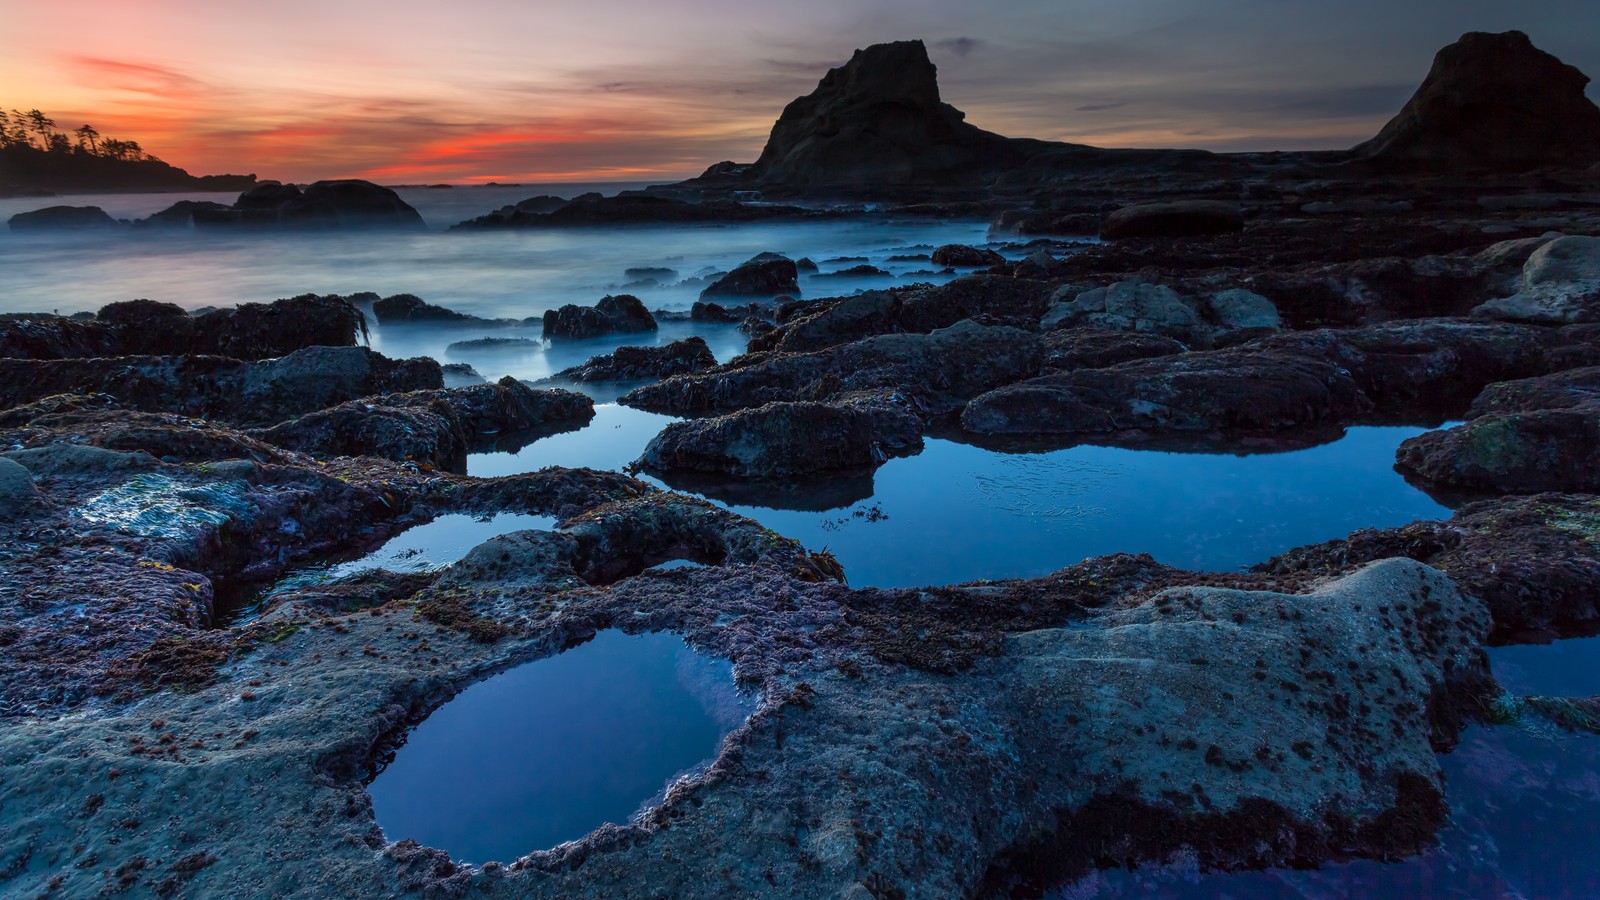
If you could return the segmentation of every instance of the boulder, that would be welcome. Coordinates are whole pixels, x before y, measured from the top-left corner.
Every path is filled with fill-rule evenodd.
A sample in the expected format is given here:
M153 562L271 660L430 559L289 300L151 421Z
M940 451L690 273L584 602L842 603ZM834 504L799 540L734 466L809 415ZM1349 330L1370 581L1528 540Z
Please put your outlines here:
M229 209L227 205L211 201L199 201L183 200L134 223L138 226L170 228L191 228L197 215L226 213Z
M93 206L78 207L59 205L13 215L8 221L12 231L76 230L115 227L118 223L100 208Z
M876 467L892 456L911 454L921 449L922 420L903 409L877 405L854 406L804 402L776 402L726 415L670 423L649 444L637 464L649 472L666 472L682 469L744 477L770 478L811 475L823 472Z
M11 459L0 457L0 517L12 516L29 508L39 502L40 494L34 483L31 471L21 464Z
M1473 310L1473 315L1509 321L1555 324L1600 322L1600 237L1576 236L1572 234L1541 242L1528 256L1524 264L1519 292L1509 297L1486 302Z
M701 291L701 298L716 296L741 296L772 297L783 294L796 295L800 294L797 266L793 261L782 257L763 259L759 257L737 267Z
M974 399L961 413L962 429L978 435L1095 435L1135 433L1263 432L1345 421L1372 407L1348 371L1328 359L1297 353L1263 351L1252 348L1187 353L1131 362L1109 368L1058 373L999 388Z
M543 322L545 337L549 339L580 339L620 333L639 333L656 331L659 325L637 297L625 294L605 297L593 307L582 307L570 304L545 312Z
M380 325L424 322L433 323L459 323L483 321L477 317L471 316L429 303L411 294L400 294L380 299L372 304L373 315Z
M662 346L642 347L622 347L610 354L593 357L580 366L571 367L552 376L549 380L580 382L627 381L664 378L676 375L697 373L717 366L716 359L703 339L697 335Z
M1523 494L1553 491L1600 492L1600 403L1586 407L1486 414L1454 428L1431 432L1406 440L1397 451L1397 466L1431 485L1465 491Z
M594 414L594 401L585 395L563 389L537 389L507 375L495 384L486 383L450 388L389 394L378 398L369 398L369 402L397 408L427 408L439 401L450 407L461 428L469 450L477 450L483 445L519 436L551 434L588 424Z
M1111 331L1128 331L1165 334L1189 340L1209 329L1198 311L1196 302L1167 286L1135 279L1075 294L1070 300L1062 299L1055 301L1040 321L1041 328L1050 329L1088 327Z
M245 192L227 209L198 209L190 211L194 224L200 227L265 226L305 229L390 228L424 228L425 224L419 213L389 188L359 179L316 181L303 191L292 185L263 183Z
M1496 34L1473 32L1438 52L1427 78L1397 116L1373 138L1352 150L1385 170L1441 170L1466 169L1524 170L1547 165L1589 166L1600 159L1600 111L1584 92L1590 78L1534 46L1524 33L1513 31Z
M997 251L977 248L967 245L949 244L938 247L932 252L931 259L934 265L957 267L986 267L1004 264L1005 260Z
M730 324L740 322L747 313L748 307L739 307L731 308L719 304L702 301L696 301L691 308L690 317L691 321Z
M1271 300L1259 294L1247 290L1235 288L1221 291L1211 295L1207 302L1211 320L1223 328L1232 329L1260 329L1277 330L1282 327L1282 321L1278 310Z
M835 401L852 396L892 394L914 399L922 413L950 412L967 398L1039 372L1044 351L1037 335L1012 327L983 325L968 319L927 334L884 334L808 353L753 353L708 371L672 378L628 392L620 402L643 409L685 415L732 411L773 402Z
M1237 206L1203 199L1139 204L1122 207L1106 216L1100 228L1100 237L1107 239L1117 239L1147 237L1178 237L1222 234L1242 231L1244 226L1243 214Z

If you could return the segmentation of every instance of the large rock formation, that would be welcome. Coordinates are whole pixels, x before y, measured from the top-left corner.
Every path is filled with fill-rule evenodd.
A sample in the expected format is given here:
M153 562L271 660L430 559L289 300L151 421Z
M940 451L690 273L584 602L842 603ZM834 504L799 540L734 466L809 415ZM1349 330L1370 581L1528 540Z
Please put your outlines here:
M995 175L1054 145L1039 141L1010 139L978 128L964 121L964 114L940 99L934 66L920 40L874 45L856 52L847 64L829 71L812 93L792 101L781 114L760 157L743 175L750 180L809 186L944 185L951 180Z
M1514 31L1497 34L1472 32L1440 51L1426 80L1396 117L1374 138L1354 148L1356 152L1390 168L1480 168L1513 169L1549 164L1589 165L1600 158L1600 109L1584 95L1589 78L1577 69L1534 47L1526 34Z
M363 180L347 179L315 182L302 191L295 186L268 182L246 191L227 209L194 209L191 214L194 225L202 227L229 226L268 226L308 229L334 229L360 227L420 228L425 225L419 213L392 190Z

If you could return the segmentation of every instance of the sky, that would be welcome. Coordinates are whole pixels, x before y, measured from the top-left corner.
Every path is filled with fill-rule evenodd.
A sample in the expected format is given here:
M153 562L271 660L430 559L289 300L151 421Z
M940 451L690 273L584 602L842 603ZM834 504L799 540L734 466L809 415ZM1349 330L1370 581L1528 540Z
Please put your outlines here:
M0 0L0 107L42 109L65 130L86 123L197 174L244 173L290 181L356 176L386 183L666 180L690 176L721 160L753 161L782 107L861 46L895 39L924 38L939 71L942 96L979 126L1002 134L1112 146L1193 147L1217 150L1324 149L1350 146L1374 134L1424 78L1434 53L1466 31L1521 29L1540 47L1600 77L1600 4L1590 0L1110 0L757 0L432 0Z

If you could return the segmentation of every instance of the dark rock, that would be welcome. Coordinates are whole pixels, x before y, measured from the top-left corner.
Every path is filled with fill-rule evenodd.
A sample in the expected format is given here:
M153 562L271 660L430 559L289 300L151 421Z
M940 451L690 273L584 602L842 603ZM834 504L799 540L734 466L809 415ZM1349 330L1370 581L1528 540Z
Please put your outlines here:
M1187 200L1132 205L1123 207L1107 215L1100 228L1100 237L1107 239L1150 237L1180 237L1231 233L1244 230L1243 214L1238 207L1217 201Z
M465 473L468 451L462 427L449 404L437 399L424 406L396 407L359 400L316 411L256 432L255 436L276 445L324 458L339 456L372 456L399 462L414 462L432 469Z
M1047 144L1011 140L965 123L963 113L940 101L935 70L921 41L902 41L858 49L848 64L829 71L812 93L791 102L779 117L759 158L740 178L749 181L813 186L938 185L983 179L1018 163Z
M1527 169L1547 165L1590 165L1600 158L1600 111L1585 95L1588 76L1535 47L1524 33L1512 31L1498 34L1472 32L1439 52L1425 81L1402 110L1377 136L1352 151L1387 169L1409 170L1468 169Z
M661 283L672 281L679 277L679 272L675 269L663 267L631 267L624 270L624 276L632 280L654 280Z
M446 348L446 354L512 352L531 352L540 346L538 341L526 338L486 337L449 343Z
M931 259L934 264L940 266L965 267L985 267L1003 264L1006 260L999 253L992 250L976 248L966 245L950 244L938 247L932 252Z
M798 207L771 205L748 205L726 201L695 203L660 196L632 195L605 197L578 197L547 214L536 214L520 211L510 213L496 212L457 224L455 229L570 227L650 223L735 222L806 218L818 215Z
M870 335L902 332L925 333L951 326L964 319L983 316L998 321L1034 327L1049 303L1049 289L1046 285L1002 277L973 275L940 286L914 285L880 291L868 291L853 297L802 305L780 330L764 337L753 349L776 349L788 352L806 352L856 340Z
M426 226L419 213L390 189L359 179L317 181L302 191L292 185L264 183L245 192L227 210L199 209L190 211L194 224L199 227L266 226L305 229L378 228L421 228Z
M230 207L213 201L199 201L183 200L134 223L139 226L152 227L188 228L193 226L196 214L224 214Z
M797 270L801 272L818 272L818 265L808 257L803 257L796 261Z
M1023 236L1040 235L1088 236L1099 235L1102 217L1099 213L1061 213L1039 210L1013 210L1003 213L991 223L991 233L1012 234Z
M210 349L197 346L199 323L185 310L175 304L139 299L108 304L96 312L95 321L109 327L115 334L114 355L152 354L165 356L206 351ZM262 356L280 355L269 352Z
M719 304L702 301L696 301L691 308L690 321L720 323L735 323L741 321L748 312L749 307L737 307L731 308Z
M1600 492L1600 403L1583 407L1482 415L1462 425L1417 436L1402 443L1396 455L1398 467L1431 485L1466 491L1525 494L1552 491Z
M1150 334L1074 329L1060 329L1043 334L1043 342L1047 350L1045 368L1063 371L1104 368L1135 360L1173 355L1188 350L1185 346L1173 338Z
M544 315L544 336L549 339L579 339L619 333L638 333L655 331L658 327L653 317L636 296L624 295L606 296L593 307L581 307L569 304L554 310L547 310Z
M63 205L50 207L14 215L8 220L12 231L66 230L93 229L115 227L118 223L100 208L92 206L76 207Z
M775 330L777 326L773 322L761 315L750 315L740 322L738 331L754 339L764 336Z
M447 322L461 323L483 321L477 317L471 316L429 303L411 294L398 294L378 300L372 304L373 315L380 325L422 322L440 323Z
M443 384L438 362L426 359L392 360L364 348L312 347L275 359L252 362L213 356L148 356L53 360L0 359L0 408L21 406L58 394L106 394L129 409L150 412L171 412L241 425L268 425L354 399L388 392L438 388Z
M610 354L593 357L581 365L564 370L551 377L552 381L594 382L607 381L629 381L645 379L659 379L675 375L696 373L717 366L716 359L703 339L696 335L663 346L641 347L622 347Z
M243 359L259 359L282 356L309 347L353 347L366 333L365 315L346 299L335 295L318 296L309 294L270 303L251 303L194 316L195 342L186 352L212 354ZM124 347L126 353L143 352Z
M1551 409L1575 408L1600 404L1600 367L1584 367L1554 373L1549 375L1490 384L1473 401L1466 415L1469 420L1491 415Z
M771 297L782 294L799 295L798 274L796 263L786 258L778 257L767 259L754 259L739 266L701 291L701 298L713 296L748 296Z
M638 464L650 472L684 469L746 477L770 478L812 474L828 471L876 467L892 456L911 454L921 449L922 420L903 409L881 406L847 406L817 403L788 403L777 402L723 416L670 423L648 444Z
M1038 372L1044 354L1037 336L1015 328L985 326L969 320L926 334L884 334L818 351L803 353L754 353L700 374L679 376L629 392L620 401L635 407L683 415L733 411L773 402L834 401L852 395L900 394L931 412L947 412L967 398Z
M866 278L893 277L890 272L868 264L861 264L825 273L820 273L815 277L822 278Z
M1446 522L1423 521L1392 529L1363 529L1341 539L1295 549L1255 567L1258 571L1277 574L1314 573L1320 576L1350 571L1377 559L1403 556L1442 570L1465 592L1486 602L1494 620L1491 643L1514 643L1593 634L1600 625L1600 498L1585 494L1542 494L1482 501L1463 506Z
M463 363L449 363L441 366L444 384L445 388L463 387L485 383L486 379L469 364Z
M973 400L961 414L962 429L980 435L1100 435L1139 432L1153 433L1280 430L1348 420L1372 408L1347 371L1325 358L1251 348L1188 353L1136 361L1108 368L1052 374L994 390Z
M373 401L391 407L429 407L436 401L443 402L452 409L463 430L469 449L476 451L485 443L502 443L507 439L519 436L551 434L579 427L591 420L594 414L594 401L583 394L561 389L536 389L507 375L497 382L437 390L390 394Z

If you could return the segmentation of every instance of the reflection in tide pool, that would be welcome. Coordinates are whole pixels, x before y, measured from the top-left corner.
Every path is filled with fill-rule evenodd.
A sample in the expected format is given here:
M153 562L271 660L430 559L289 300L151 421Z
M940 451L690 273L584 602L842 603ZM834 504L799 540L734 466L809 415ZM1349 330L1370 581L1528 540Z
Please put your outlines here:
M466 689L420 724L369 788L379 824L390 841L411 838L471 862L506 861L580 837L604 823L625 823L641 807L657 801L670 782L714 758L724 737L753 712L755 701L735 691L731 664L697 654L675 635L659 633L631 636L607 630L582 647L512 669Z
M508 513L502 513L489 517L476 517L465 514L446 514L396 535L377 549L358 558L335 563L310 566L292 572L264 589L241 589L219 597L213 616L220 625L236 624L267 607L275 597L287 591L323 584L365 572L380 569L404 573L436 571L460 560L474 547L498 535L521 530L551 530L556 523L555 517Z
M837 556L854 586L905 587L1044 575L1092 556L1119 552L1148 553L1169 566L1214 571L1238 569L1298 546L1344 536L1359 528L1381 528L1446 517L1451 511L1405 481L1393 468L1397 445L1427 428L1350 427L1344 437L1328 444L1298 451L1240 456L1084 446L1037 454L1009 454L944 440L929 439L921 455L891 460L870 477L836 478L794 492L744 481L667 480L676 490L705 496L813 549L826 548ZM647 443L671 418L604 403L589 428L540 440L518 452L472 455L468 471L477 476L505 475L555 465L619 469L638 457Z
M872 497L850 508L818 513L739 505L732 508L814 549L826 547L838 557L853 585L891 587L947 584L971 580L1040 576L1098 554L1144 552L1169 565L1200 570L1233 570L1304 544L1341 537L1358 528L1395 526L1449 515L1449 510L1409 484L1392 468L1398 443L1427 429L1402 427L1357 427L1330 444L1298 451L1244 456L1178 453L1085 446L1039 454L1011 455L942 440L929 440L921 455L888 461L875 475Z
M638 458L649 441L667 424L675 420L671 417L634 409L614 403L597 404L595 418L583 429L543 438L516 451L474 454L468 458L469 475L481 477L501 476L533 471L549 466L584 467L602 470L620 470Z

